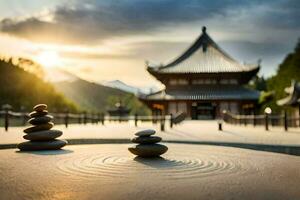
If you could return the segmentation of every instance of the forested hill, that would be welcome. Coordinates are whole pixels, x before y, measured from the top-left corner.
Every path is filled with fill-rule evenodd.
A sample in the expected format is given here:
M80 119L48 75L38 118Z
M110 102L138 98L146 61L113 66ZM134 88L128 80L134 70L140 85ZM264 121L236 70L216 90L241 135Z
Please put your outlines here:
M279 66L278 70L275 76L272 77L267 80L267 89L270 91L275 91L275 97L273 101L271 103L271 107L272 105L273 109L278 110L278 108L276 105L276 100L280 99L286 96L285 91L284 93L284 88L290 86L291 84L291 80L293 80L300 81L300 40L299 40L294 51L286 56L286 57L283 61Z
M96 112L105 112L109 109L115 107L113 106L121 100L124 105L131 109L131 114L137 113L141 115L149 114L148 108L139 101L133 94L122 91L118 89L104 86L103 85L90 82L78 78L73 81L66 81L54 83L56 89L62 93L68 98L75 102L82 108L89 111Z
M30 111L34 105L40 103L44 103L48 104L50 111L56 111L61 112L67 109L73 112L77 111L78 109L75 104L65 98L62 94L58 93L55 89L51 84L44 81L40 78L33 74L26 71L22 68L12 63L11 61L0 60L0 106L4 104L9 104L13 106L13 109L18 110L23 107L28 111Z

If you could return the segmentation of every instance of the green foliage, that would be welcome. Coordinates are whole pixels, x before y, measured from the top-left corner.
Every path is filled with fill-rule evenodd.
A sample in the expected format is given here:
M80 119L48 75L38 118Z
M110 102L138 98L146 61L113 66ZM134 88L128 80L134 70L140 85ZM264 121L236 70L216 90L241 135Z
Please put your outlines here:
M17 65L13 64L11 60L8 61L0 60L0 105L7 104L12 105L15 110L19 110L23 106L27 111L31 110L33 106L39 103L45 103L49 105L50 111L65 111L63 110L68 109L73 112L78 110L75 104L68 100L64 98L62 94L57 93L52 85L44 81L32 73L27 72L22 68Z
M82 108L88 111L95 112L105 112L109 109L115 107L113 106L121 100L123 105L131 109L131 114L137 113L141 115L146 115L150 113L149 109L143 104L132 94L122 91L118 89L107 87L102 85L89 82L81 79L76 80L71 82L67 81L56 83L55 84L56 89L63 93L67 97L74 101Z
M261 76L263 77L257 76L250 82L249 87L249 88L254 89L260 91L266 91L267 89L267 81L263 78L265 77Z
M300 81L300 40L299 40L294 51L295 52L290 53L279 66L278 70L276 75L272 77L267 80L267 87L268 91L275 91L275 98L266 106L270 106L274 112L279 112L282 108L277 105L276 102L279 99L286 97L287 95L284 91L285 88L290 86L291 84L291 80L293 80Z
M265 91L261 91L259 101L258 103L261 105L266 104L274 99L275 92L274 91L270 91L266 92Z

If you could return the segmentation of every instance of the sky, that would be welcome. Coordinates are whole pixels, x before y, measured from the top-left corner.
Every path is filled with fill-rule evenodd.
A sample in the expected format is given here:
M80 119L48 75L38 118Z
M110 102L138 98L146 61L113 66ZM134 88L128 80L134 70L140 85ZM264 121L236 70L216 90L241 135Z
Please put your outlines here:
M112 0L49 0L0 0L0 54L6 56L21 56L33 59L49 69L59 67L84 79L98 83L117 79L137 87L155 86L160 87L159 82L146 71L145 60L154 63L167 63L180 55L184 50L190 46L201 33L202 26L207 26L207 32L224 50L241 63L257 63L258 59L262 59L260 74L266 77L275 74L278 66L287 54L293 51L300 36L300 0L253 0L249 1L237 0Z

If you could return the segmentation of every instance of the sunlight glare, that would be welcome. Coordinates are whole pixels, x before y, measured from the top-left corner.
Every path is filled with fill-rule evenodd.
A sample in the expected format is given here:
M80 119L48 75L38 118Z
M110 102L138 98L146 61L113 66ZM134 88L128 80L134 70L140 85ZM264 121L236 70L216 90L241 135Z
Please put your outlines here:
M57 66L61 64L61 60L58 53L54 51L43 51L45 52L41 52L36 58L37 62L40 64L45 67L53 67Z

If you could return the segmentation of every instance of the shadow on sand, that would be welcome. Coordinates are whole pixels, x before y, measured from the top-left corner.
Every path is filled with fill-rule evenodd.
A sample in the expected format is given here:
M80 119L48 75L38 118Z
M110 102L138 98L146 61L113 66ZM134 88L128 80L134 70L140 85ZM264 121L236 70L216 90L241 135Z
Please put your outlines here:
M176 167L186 164L183 161L173 160L166 159L162 157L148 158L143 158L138 156L134 158L134 161L141 163L141 164L149 166L155 168L159 169L164 168L169 168Z
M60 155L67 154L75 152L74 151L66 149L63 149L59 150L48 150L32 151L21 151L19 150L15 152L17 153L31 154L42 155Z

